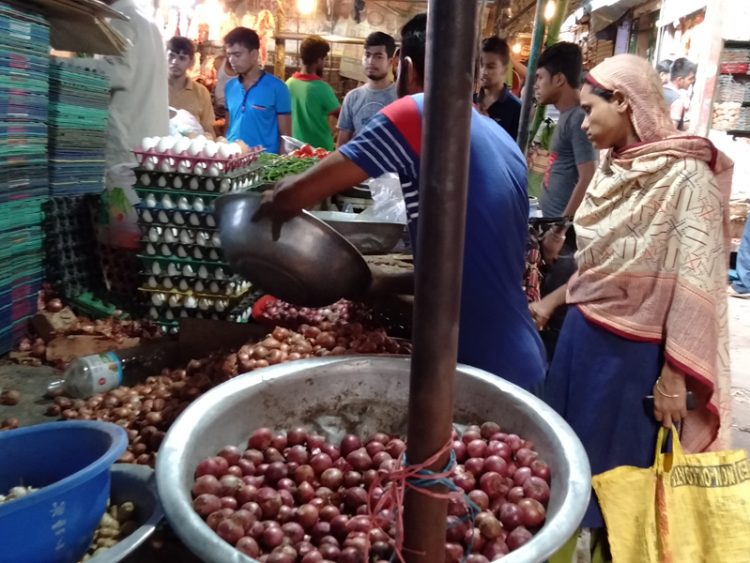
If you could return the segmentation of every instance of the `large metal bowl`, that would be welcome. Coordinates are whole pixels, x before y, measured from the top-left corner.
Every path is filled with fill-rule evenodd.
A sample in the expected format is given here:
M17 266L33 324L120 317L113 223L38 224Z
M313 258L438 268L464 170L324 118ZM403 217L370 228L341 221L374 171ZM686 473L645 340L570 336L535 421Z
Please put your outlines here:
M226 195L216 201L216 213L220 226L220 237L224 255L233 270L264 290L283 300L300 306L319 307L333 303L342 298L356 299L363 297L371 282L371 273L363 257L354 246L332 228L305 211L275 228L273 222L267 216L256 220L255 215L261 203L260 194L246 192Z
M178 535L193 552L206 561L220 563L254 561L220 539L192 509L190 491L196 466L202 458L212 455L226 444L244 445L251 432L262 425L282 430L299 425L315 429L331 439L340 439L345 432L367 435L375 431L405 433L410 366L409 358L381 357L345 357L334 359L325 358L290 362L239 376L213 389L194 402L174 423L161 446L156 467L158 489L167 518ZM529 543L503 558L506 563L543 562L573 535L583 516L590 496L590 471L585 451L570 427L545 403L514 385L481 370L459 365L457 373L455 420L461 424L493 420L533 441L540 454L552 468L551 496L545 525Z
M405 226L399 223L358 220L357 214L332 211L314 211L310 213L332 227L353 244L364 255L379 254L385 254L392 250L402 237Z

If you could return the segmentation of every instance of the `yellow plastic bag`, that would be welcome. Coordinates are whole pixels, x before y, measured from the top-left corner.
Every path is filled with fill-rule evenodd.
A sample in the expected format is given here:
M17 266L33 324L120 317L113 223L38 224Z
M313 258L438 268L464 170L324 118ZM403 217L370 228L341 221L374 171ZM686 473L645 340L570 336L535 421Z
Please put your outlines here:
M695 454L685 454L681 448L677 433L672 429L673 454L663 454L661 449L669 430L662 428L658 435L654 467L645 469L627 466L619 467L593 477L593 484L606 524L614 563L733 563L750 562L750 466L746 452L741 450Z

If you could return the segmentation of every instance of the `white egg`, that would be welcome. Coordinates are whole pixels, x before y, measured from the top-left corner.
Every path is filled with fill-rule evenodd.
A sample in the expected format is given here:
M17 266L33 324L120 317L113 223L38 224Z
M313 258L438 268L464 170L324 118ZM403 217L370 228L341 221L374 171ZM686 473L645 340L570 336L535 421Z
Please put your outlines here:
M200 226L200 216L197 214L191 214L189 218L189 221L191 225L196 227Z
M202 155L207 158L212 158L216 157L219 148L217 144L213 141L208 140L205 144L202 151Z
M203 281L199 280L195 283L195 284L194 288L196 292L200 293L204 292L205 289Z
M228 301L226 300L217 300L215 303L215 308L217 312L224 312L228 306Z
M189 146L187 151L190 156L194 157L199 156L202 152L205 144L205 140L197 138L192 140Z
M158 204L157 203L156 197L152 194L148 194L144 199L144 204L148 207L154 207Z
M190 289L189 283L185 280L183 279L184 280L180 280L179 287L180 291L186 292L187 291Z
M186 152L189 148L191 144L191 139L185 137L181 137L175 144L173 150L173 154L182 154Z
M213 215L208 214L206 217L206 224L207 226L212 228L216 226L216 223Z
M221 158L226 159L227 159L231 157L233 153L232 152L231 145L223 143L222 142L219 146L218 154Z
M164 294L162 293L153 293L151 299L152 303L157 307L159 307L163 305L166 299Z
M205 182L205 187L206 191L213 192L215 189L215 185L214 180L208 178Z
M223 268L220 267L215 270L214 276L216 280L224 280L225 278L225 274Z
M220 175L222 170L221 169L218 165L214 164L208 168L207 172L208 176L215 177L219 176Z
M165 314L165 315L166 320L170 320L168 321L174 320L174 315L172 311L171 310L167 310L167 311Z
M165 224L169 223L169 217L167 213L165 211L161 210L158 214L157 218L160 223Z
M158 310L154 307L149 308L149 317L153 320L158 320L159 318L159 314Z
M187 210L191 209L191 205L186 197L183 196L178 199L177 205L178 209L183 210Z
M201 176L205 174L206 169L206 165L202 163L196 163L192 171L192 173L196 175L197 176Z
M220 192L223 193L230 191L231 187L231 181L227 179L223 179L220 184Z
M212 246L216 248L220 248L221 247L221 243L218 231L212 235L211 240Z
M174 169L173 165L171 164L171 160L165 157L159 165L159 170L163 173L168 173L173 171Z
M166 177L162 176L159 176L157 180L157 186L161 188L165 188L166 187L168 182L167 181Z
M170 280L172 279L168 277L163 279L163 284L166 289L172 289L174 285L172 280Z
M164 195L161 200L161 205L166 209L172 209L174 208L174 204L171 197L168 195Z
M193 239L192 238L191 233L187 230L182 230L180 233L180 242L183 244L191 244Z
M168 243L174 243L177 239L177 229L171 228L169 228L164 231L164 241Z
M208 269L204 266L200 266L198 273L199 278L204 279L208 279L209 275Z
M215 281L212 281L210 285L210 292L213 293L218 293L220 292L220 288L219 284Z
M145 223L152 223L153 219L152 215L150 211L146 209L141 214L141 220Z
M140 177L140 182L142 186L148 187L151 183L151 178L149 174L148 174L143 173Z
M202 260L204 256L203 253L200 248L195 248L193 251L193 257L197 260Z
M187 173L191 173L192 171L192 164L188 161L183 160L178 163L177 169L176 169L178 173L186 174Z
M176 308L180 307L181 301L181 296L174 294L169 297L169 304L170 308Z
M149 229L148 234L148 239L151 243L155 243L159 241L160 235L160 229L157 227L153 227Z
M150 243L149 242L146 246L146 254L149 255L155 255L156 253L156 249L154 245Z
M146 137L142 139L141 146L142 151L148 151L154 148L158 145L159 141L159 137Z
M206 246L210 238L210 237L209 233L203 231L199 231L196 236L195 243L200 246Z
M188 318L189 316L186 310L184 309L182 309L179 314L180 317L183 318Z
M200 197L198 197L193 200L192 206L195 211L199 211L200 212L204 211L205 207L203 199Z
M161 274L161 267L159 263L157 262L153 262L151 268L152 275L153 274L157 276Z
M185 300L184 306L189 309L194 309L197 307L198 303L196 299L192 296L188 296Z
M143 164L144 168L148 171L154 171L156 167L156 163L151 159L147 159Z
M169 245L165 244L161 244L160 251L163 257L169 257L172 255L172 251L169 246Z
M211 304L209 300L205 298L201 298L198 303L199 308L204 311L208 310L209 309Z
M176 211L173 215L173 219L176 225L183 225L185 222L182 212Z
M162 153L166 153L171 150L174 146L176 141L173 137L162 137L156 146L157 152Z
M157 280L154 276L150 276L148 279L147 283L148 287L153 289L158 287L158 285L159 285Z
M192 190L198 190L200 183L199 185L199 181L197 178L193 178L190 180L189 187Z
M212 260L219 260L220 258L218 253L216 250L212 249L209 253L209 259Z
M195 272L192 266L188 264L184 266L183 271L183 275L186 277L195 277Z
M167 272L168 276L176 276L180 275L180 271L177 265L173 263L170 263L167 268Z
M178 176L177 176L173 179L172 186L175 189L182 189L183 185L183 183L182 179Z
M180 245L179 247L178 245L177 253L178 257L183 258L187 258L188 256L187 251L186 251L184 246Z
M229 144L230 151L232 156L239 156L242 152L241 146L238 143L234 142Z

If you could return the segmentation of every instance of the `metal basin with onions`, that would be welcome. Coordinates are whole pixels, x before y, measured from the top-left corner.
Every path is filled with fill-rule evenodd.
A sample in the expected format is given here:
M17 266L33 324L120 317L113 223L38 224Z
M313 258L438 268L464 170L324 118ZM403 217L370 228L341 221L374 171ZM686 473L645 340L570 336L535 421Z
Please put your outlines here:
M383 357L340 357L295 361L255 371L235 378L209 391L186 409L169 430L159 452L156 469L158 490L167 519L185 544L204 561L217 563L254 561L220 539L192 509L190 491L196 466L201 459L213 455L226 444L243 445L254 429L265 426L281 430L301 425L319 432L329 439L338 440L349 431L363 436L378 431L405 434L410 366L409 358ZM477 423L492 420L532 441L552 470L551 496L545 524L529 543L503 558L506 563L543 562L567 541L577 528L587 507L590 493L590 471L585 451L570 427L549 407L537 398L506 381L481 370L465 366L457 366L455 421L459 423Z
M215 206L220 228L220 237L224 256L234 271L265 291L281 299L299 306L320 307L333 303L342 298L358 299L365 294L371 282L371 273L363 257L353 245L331 227L306 211L277 226L268 217L254 218L261 204L261 194L244 192L225 195L216 200Z

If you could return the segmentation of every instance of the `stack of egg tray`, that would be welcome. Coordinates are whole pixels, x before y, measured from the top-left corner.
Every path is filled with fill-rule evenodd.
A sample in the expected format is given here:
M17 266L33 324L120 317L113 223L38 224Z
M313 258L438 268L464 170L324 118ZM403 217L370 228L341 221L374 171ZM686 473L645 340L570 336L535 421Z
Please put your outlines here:
M104 75L94 70L53 59L50 66L49 161L50 190L52 195L76 195L90 193L101 193L104 188L105 166L105 154L107 133L109 92L109 81Z
M37 294L41 286L43 274L43 256L42 206L48 195L47 152L48 136L47 129L49 77L49 25L44 16L23 3L0 1L0 354L6 353L27 331L29 318L36 313Z
M177 330L179 319L188 317L247 322L250 318L254 299L250 299L250 284L233 273L223 257L214 212L214 201L225 193L241 191L255 184L260 173L259 166L253 162L247 166L232 168L230 172L214 176L152 170L142 167L136 169L136 190L140 199L137 210L142 236L139 256L141 281L139 289L143 295L148 317L173 332Z
M46 278L68 299L72 299L85 292L102 290L104 286L101 267L97 251L96 238L91 214L92 200L95 196L52 197L45 205L46 215L45 221L46 247Z

